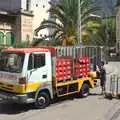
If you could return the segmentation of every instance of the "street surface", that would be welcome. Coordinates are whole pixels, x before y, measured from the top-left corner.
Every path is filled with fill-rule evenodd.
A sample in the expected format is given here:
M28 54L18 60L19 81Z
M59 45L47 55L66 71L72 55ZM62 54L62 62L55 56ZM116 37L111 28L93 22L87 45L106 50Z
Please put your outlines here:
M91 91L91 95L89 97L85 98L82 99L82 98L69 99L55 103L51 105L45 109L41 110L37 109L38 110L34 109L31 105L18 105L10 103L6 103L6 102L1 100L0 105L0 120L120 120L120 100L116 99L110 100L106 99L105 100L101 94L100 96L100 88L98 87Z

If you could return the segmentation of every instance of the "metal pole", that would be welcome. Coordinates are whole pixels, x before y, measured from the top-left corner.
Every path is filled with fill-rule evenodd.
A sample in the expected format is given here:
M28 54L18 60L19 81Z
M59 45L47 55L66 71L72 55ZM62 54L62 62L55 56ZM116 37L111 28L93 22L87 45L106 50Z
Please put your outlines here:
M81 38L81 0L78 0L78 45L82 43Z
M107 63L108 61L108 47L109 49L108 41L109 37L108 36L108 17L106 13L105 15L105 26L106 24L105 32L106 36L105 47L106 61Z

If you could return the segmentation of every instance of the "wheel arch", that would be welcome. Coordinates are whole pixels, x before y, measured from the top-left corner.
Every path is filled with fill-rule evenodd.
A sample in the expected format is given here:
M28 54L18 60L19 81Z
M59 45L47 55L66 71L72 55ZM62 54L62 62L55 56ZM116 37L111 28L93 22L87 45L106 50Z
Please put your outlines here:
M38 95L40 92L44 92L48 94L51 100L53 97L53 95L52 95L50 90L47 88L41 88L43 89L39 89L36 93L35 96L35 100L36 100Z
M91 89L92 87L92 86L89 80L87 80L82 83L84 84L88 84Z

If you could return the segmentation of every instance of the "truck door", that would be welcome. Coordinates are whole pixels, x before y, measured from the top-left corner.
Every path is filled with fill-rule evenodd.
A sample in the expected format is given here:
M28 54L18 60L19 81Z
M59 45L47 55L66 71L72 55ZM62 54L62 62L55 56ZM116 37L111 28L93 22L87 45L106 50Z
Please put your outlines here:
M34 53L30 54L28 62L28 70L27 74L28 84L32 84L28 91L34 90L35 92L38 88L39 89L40 86L44 84L46 84L46 87L48 87L48 86L47 86L49 82L49 86L50 88L52 85L52 79L51 64L51 56L49 52L45 52L47 53Z

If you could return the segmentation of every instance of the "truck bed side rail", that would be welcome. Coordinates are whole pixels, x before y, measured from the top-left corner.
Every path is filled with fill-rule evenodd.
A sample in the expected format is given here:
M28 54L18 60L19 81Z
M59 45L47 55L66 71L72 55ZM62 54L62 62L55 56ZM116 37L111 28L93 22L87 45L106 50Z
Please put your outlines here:
M105 60L104 49L102 46L69 46L67 47L56 47L56 52L57 56L69 56L75 58L78 56L82 57L86 56L92 58L96 57L98 60Z

